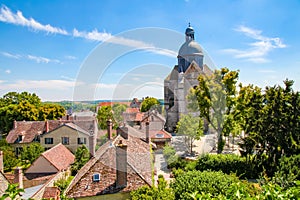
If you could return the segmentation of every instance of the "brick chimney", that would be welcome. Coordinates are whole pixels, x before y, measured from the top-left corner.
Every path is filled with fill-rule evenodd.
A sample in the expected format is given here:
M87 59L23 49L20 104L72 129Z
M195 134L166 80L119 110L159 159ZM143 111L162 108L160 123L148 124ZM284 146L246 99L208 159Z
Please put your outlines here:
M3 158L4 154L3 156L3 151L0 151L0 172L4 173L4 169Z
M150 139L151 141L150 136L150 132L149 128L150 130L149 124L150 124L148 120L146 122L146 142L149 143L150 143Z
M121 127L120 126L117 130L117 134L122 136L123 138L127 140L128 138L128 128L125 126Z
M12 182L17 183L18 183L18 187L21 188L23 188L23 177L22 168L20 167L16 167L14 171L14 181Z
M127 146L125 143L124 145L121 139L116 147L116 185L117 188L122 188L127 186Z
M107 121L107 128L108 140L111 140L112 138L112 121L113 120L109 119Z
M13 125L13 129L16 129L17 127L17 122L18 121L14 120Z
M47 119L45 123L46 128L45 129L47 130L45 130L47 134L49 131L49 121Z

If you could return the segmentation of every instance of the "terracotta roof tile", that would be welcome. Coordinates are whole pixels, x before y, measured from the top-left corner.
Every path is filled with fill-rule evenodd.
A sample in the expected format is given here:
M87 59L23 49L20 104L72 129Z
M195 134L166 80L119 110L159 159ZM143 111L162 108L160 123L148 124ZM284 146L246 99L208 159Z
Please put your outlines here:
M107 142L99 148L95 155L95 157L88 161L85 166L81 168L67 189L66 193L68 197L77 197L92 196L101 194L114 193L120 191L125 192L134 190L143 185L152 185L152 180L151 178L152 170L150 150L150 145L142 140L139 136L145 135L131 127L127 126L125 128L120 130L125 132L128 127L128 139L124 139L120 134L114 139ZM116 178L116 149L115 145L118 144L121 139L127 146L127 187L120 189L116 188L115 184ZM96 173L101 173L101 180L98 182L92 182L92 176Z
M161 138L168 139L172 138L172 135L166 131L164 130L160 130L158 131L150 131L150 137L154 139L156 138L163 139ZM158 138L158 134L160 135Z
M75 160L75 156L63 145L61 143L57 145L48 150L40 155L42 156L46 159L55 167L60 171L62 170L66 170L74 161Z
M60 189L59 191L58 187L46 187L43 194L42 198L45 199L58 199L60 194Z

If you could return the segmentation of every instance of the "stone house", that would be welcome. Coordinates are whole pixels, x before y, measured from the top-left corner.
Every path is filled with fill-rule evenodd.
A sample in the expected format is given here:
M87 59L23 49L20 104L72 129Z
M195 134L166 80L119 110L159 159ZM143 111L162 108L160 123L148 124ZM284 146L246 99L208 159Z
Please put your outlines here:
M12 130L11 130L5 140L15 149L16 154L19 154L23 147L28 145L34 142L38 142L47 149L49 149L54 146L60 143L64 144L68 148L74 153L78 147L82 145L86 145L92 155L94 154L95 150L96 141L98 133L98 129L97 120L95 117L82 120L81 118L77 119L68 117L64 120L58 120L36 121L14 121L14 125Z
M70 198L77 198L111 194L110 198L117 198L115 195L125 194L144 185L152 186L152 160L150 150L150 146L149 133L148 136L129 126L125 126L118 128L118 135L113 138L111 133L112 127L111 123L109 123L108 130L108 141L97 150L94 157L85 164L73 179L66 191L66 196ZM145 137L140 138L141 134Z

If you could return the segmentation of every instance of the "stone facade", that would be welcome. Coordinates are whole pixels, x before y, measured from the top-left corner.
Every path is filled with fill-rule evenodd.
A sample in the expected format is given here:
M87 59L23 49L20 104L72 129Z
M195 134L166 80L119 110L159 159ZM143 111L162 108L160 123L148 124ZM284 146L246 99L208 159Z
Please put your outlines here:
M203 62L204 56L203 51L199 44L194 40L194 29L189 25L185 33L186 37L186 41L181 47L178 54L178 65L175 65L171 72L164 81L164 97L166 116L166 122L165 129L169 132L174 132L176 125L180 118L180 114L188 114L187 105L188 103L186 98L189 93L190 89L198 85L198 81L197 79L200 74L211 74L212 72Z

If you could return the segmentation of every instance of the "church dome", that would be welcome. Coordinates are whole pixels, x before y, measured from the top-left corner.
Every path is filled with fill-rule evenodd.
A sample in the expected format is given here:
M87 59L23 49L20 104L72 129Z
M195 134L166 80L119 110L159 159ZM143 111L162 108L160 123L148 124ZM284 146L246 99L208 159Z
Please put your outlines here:
M194 30L192 26L191 28L190 24L189 26L186 30L185 33L186 35L193 34L194 34Z
M182 57L189 55L203 55L203 51L199 44L193 40L188 40L190 41L187 41L180 47L178 55Z

